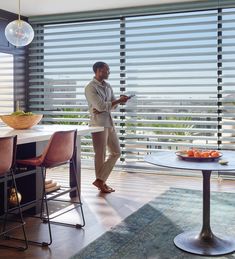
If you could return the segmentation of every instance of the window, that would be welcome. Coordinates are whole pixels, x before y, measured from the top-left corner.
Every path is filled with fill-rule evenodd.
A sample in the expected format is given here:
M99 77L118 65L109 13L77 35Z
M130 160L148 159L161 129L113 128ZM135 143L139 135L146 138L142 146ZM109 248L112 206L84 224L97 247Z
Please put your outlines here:
M221 119L220 117L221 125L220 130L221 148L226 149L234 149L235 139L235 76L234 72L235 66L235 41L234 43L235 35L235 8L229 9L223 9L221 16L222 25L220 29L220 43L219 47L220 67L220 86L219 90Z
M129 103L126 108L126 161L131 163L148 152L153 152L159 149L171 149L175 150L184 148L197 147L217 148L217 67L217 11L211 11L193 12L130 18L126 19L126 72L127 76L126 85L128 90L136 94L136 99Z
M38 26L34 28L36 35L36 40L35 44L31 44L29 58L30 58L29 65L29 109L33 111L38 110L44 114L44 122L49 123L78 124L88 124L88 111L84 93L85 86L93 77L92 65L98 60L102 60L106 62L110 65L111 71L109 81L112 85L116 95L120 95L120 70L119 66L120 38L120 27L119 20L110 20L108 21L103 21L61 24ZM89 158L93 151L90 137L86 137L82 140L83 148L83 157ZM117 110L115 117L119 116Z
M25 110L27 101L26 94L26 88L28 85L26 84L27 74L27 58L26 56L27 48L19 48L12 45L8 42L4 34L5 28L10 21L17 19L18 16L3 10L0 10L0 30L1 34L0 41L0 114L8 114L13 112L15 107L15 101L19 101L21 108ZM2 124L0 119L0 123Z
M170 149L174 150L193 147L222 148L234 149L235 135L232 135L234 122L234 77L231 72L234 68L235 47L234 40L234 9L223 9L223 13L215 9L211 10L177 13L149 15L92 21L85 21L69 23L43 24L35 25L36 39L30 47L29 100L30 110L44 112L44 121L48 123L73 123L88 124L87 106L84 95L84 86L93 77L92 67L93 63L99 60L107 62L112 70L109 81L113 87L116 95L123 93L137 95L126 105L121 107L113 114L117 125L122 149L122 155L121 160L125 166L138 166L146 153L156 151L160 149ZM83 158L88 158L93 155L90 137L82 138L83 152Z
M0 66L0 96L1 110L1 114L8 114L12 112L13 112L14 106L14 80L13 59L13 55L11 54L1 53L0 51L0 61L1 59Z

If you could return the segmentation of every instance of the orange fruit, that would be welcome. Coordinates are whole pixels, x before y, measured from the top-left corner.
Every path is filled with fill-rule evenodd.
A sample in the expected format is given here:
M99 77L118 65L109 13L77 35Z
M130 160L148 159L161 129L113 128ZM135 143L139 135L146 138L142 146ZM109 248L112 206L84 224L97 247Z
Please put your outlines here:
M193 157L194 156L194 152L191 148L190 150L187 150L187 154L189 157Z
M214 151L212 152L211 152L210 156L214 158L219 157L219 152L218 151Z
M211 154L207 151L203 151L201 154L202 158L208 158L210 155Z
M194 153L194 157L197 158L201 158L201 152L199 151L195 151Z
M216 151L214 150L210 150L208 151L210 155L210 157L212 153Z

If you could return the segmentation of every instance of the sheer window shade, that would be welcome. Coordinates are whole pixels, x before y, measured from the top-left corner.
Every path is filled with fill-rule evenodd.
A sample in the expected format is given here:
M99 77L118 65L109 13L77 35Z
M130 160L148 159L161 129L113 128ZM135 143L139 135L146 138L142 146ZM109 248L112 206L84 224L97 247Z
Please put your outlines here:
M0 61L1 59L0 66L0 96L1 110L1 114L8 114L12 112L13 112L14 106L14 68L13 70L14 64L14 58L12 54L2 53L0 53Z
M235 35L235 8L229 9L223 9L221 15L220 41L220 45L219 52L221 64L221 73L220 78L221 82L219 92L220 97L221 113L221 126L220 130L221 140L221 148L226 149L235 149L235 76L234 72L235 68L235 41L234 43Z
M70 123L88 124L88 111L84 93L84 87L93 77L92 65L99 60L107 62L110 66L110 76L109 81L113 88L116 96L120 95L120 70L119 66L120 38L120 25L119 20L111 20L107 21L102 21L49 25L36 27L37 40L30 49L30 56L29 67L30 71L29 104L31 110L40 110L44 115L44 123L61 123L65 124ZM86 137L82 141L84 157L89 158L93 153L90 137ZM118 118L118 109L113 115Z
M16 101L18 101L22 110L26 109L25 103L26 95L26 90L25 83L26 79L25 75L26 65L26 60L24 51L18 50L11 53L6 53L0 52L0 104L1 114L9 114L13 112L16 107ZM0 121L0 125L6 125Z
M126 160L131 162L139 156L160 149L177 149L197 147L217 148L217 42L217 11L204 11L202 12L195 12L132 18L126 19L126 57L127 89L137 95L136 100L129 104L126 109ZM138 144L138 153L135 152Z
M231 53L234 49L231 36L227 36L221 42L220 38L232 31L234 26L230 14L234 9L223 10L222 15L227 17L227 22L223 19L218 19L217 10L199 11L146 16L124 17L116 19L81 22L49 24L35 26L36 40L30 46L30 63L29 99L30 109L44 113L44 122L51 123L75 123L88 124L87 106L84 96L84 86L93 77L92 66L95 61L102 60L110 64L111 72L109 81L113 87L116 95L123 93L137 95L125 106L121 106L114 114L123 153L121 159L125 165L137 166L145 154L160 149L180 149L193 147L214 148L233 148L233 136L228 137L225 133L231 133L231 128L233 124L234 104L226 96L234 91L233 85ZM93 155L91 140L88 136L82 140L83 158L88 158ZM228 65L220 65L225 61Z

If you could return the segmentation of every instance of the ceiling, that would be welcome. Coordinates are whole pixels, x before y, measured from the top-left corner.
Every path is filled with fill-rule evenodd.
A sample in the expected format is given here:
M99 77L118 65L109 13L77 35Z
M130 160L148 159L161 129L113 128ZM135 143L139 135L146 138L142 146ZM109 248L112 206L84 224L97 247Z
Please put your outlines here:
M85 0L87 1L81 0L21 0L21 14L28 17L32 16L53 14L66 13L78 12L99 10L112 9L141 6L161 4L170 3L182 2L186 2L197 1L195 0L89 0ZM0 0L0 9L15 13L18 13L18 8L19 0Z

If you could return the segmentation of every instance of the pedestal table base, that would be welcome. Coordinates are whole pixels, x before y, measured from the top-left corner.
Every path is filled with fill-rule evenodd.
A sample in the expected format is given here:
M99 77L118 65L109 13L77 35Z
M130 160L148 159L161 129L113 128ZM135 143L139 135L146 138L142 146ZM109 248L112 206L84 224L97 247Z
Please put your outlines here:
M182 250L193 254L202 255L214 256L227 254L235 251L235 239L231 237L223 237L225 236L218 237L214 235L210 238L205 239L200 236L197 232L189 231L191 232L185 232L178 235L174 238L174 244L179 248Z

